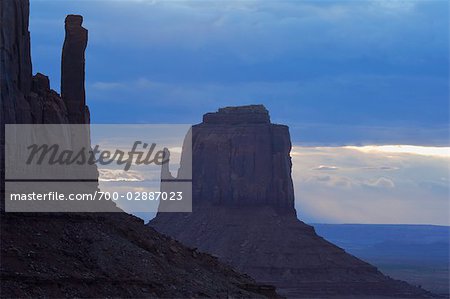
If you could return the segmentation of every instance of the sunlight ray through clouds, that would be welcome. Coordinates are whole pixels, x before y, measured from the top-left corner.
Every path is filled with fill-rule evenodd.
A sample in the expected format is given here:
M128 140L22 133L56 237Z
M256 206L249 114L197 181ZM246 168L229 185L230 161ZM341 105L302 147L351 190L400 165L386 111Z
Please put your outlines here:
M361 147L353 146L347 146L344 148L352 149L368 153L374 153L378 152L383 153L398 153L409 154L430 156L439 157L445 157L450 158L450 147L430 147L424 146L402 145L372 145L370 146L359 146Z
M293 164L293 178L296 197L296 206L300 218L312 222L361 223L416 223L450 225L449 183L450 147L433 147L402 145L384 145L375 146L309 147L293 146L291 153Z

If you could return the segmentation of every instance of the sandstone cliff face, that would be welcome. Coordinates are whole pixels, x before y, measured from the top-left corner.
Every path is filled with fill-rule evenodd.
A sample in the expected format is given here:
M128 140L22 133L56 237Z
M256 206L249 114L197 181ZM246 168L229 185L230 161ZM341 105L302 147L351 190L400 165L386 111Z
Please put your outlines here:
M4 153L5 124L60 123L67 123L68 121L66 105L55 91L51 90L48 78L40 73L32 77L32 69L30 47L30 34L28 29L29 1L8 0L0 2L1 31L0 40L0 84L1 88L0 101L0 152ZM0 191L4 193L4 156L3 153L0 157ZM4 210L4 201L0 199L0 210Z
M83 65L83 76L75 76L68 66L65 73L67 80L63 80L65 89L73 91L66 104L57 93L50 89L50 83L47 77L41 74L32 77L32 70L30 48L30 33L28 29L29 1L6 0L0 3L2 23L1 32L0 56L1 70L1 121L2 125L10 123L30 124L35 123L69 123L69 116L78 115L86 112L84 89L84 53L72 57L70 52L64 56L69 57L70 65ZM71 19L80 17L69 16L67 22L72 24ZM80 117L76 123L84 123L84 117ZM70 40L78 38L66 38ZM73 92L77 89L79 93Z
M67 33L71 37L66 37L67 43L63 51L63 55L68 66L62 80L62 84L68 92L70 100L63 100L59 94L50 88L49 77L39 73L32 75L32 69L30 47L30 34L28 28L29 0L7 0L0 3L1 24L0 51L1 66L0 71L1 93L1 108L0 117L1 127L0 134L1 152L4 153L5 134L5 124L85 124L89 117L88 108L85 104L84 75L84 50L87 39L87 31L83 28L79 30L81 16L69 15L66 20ZM4 193L4 155L0 156L0 166L1 192ZM76 73L82 73L82 76L73 76L70 70L70 66L75 66ZM93 172L94 177L97 173L96 167L85 170L89 173ZM4 201L0 198L0 210L4 210ZM83 30L84 34L81 39L76 33ZM86 141L90 138L86 136Z
M260 282L274 284L282 295L295 298L314 298L355 296L359 298L378 296L397 298L425 298L431 296L428 292L385 276L373 266L351 255L317 235L312 227L298 220L295 212L290 158L289 154L291 147L288 127L271 124L266 108L259 106L230 107L205 115L202 123L192 128L193 213L160 213L148 224L157 230L175 238L183 243L219 257L223 261L250 275ZM189 153L191 149L182 148Z
M28 29L28 19L22 18L21 14L28 14L28 3L21 1L1 1L0 6L0 12L2 20L1 27L0 45L1 75L1 94L2 106L1 117L2 123L8 122L25 121L30 121L30 109L29 104L25 98L31 89L31 58L29 48L25 46L30 43L30 35Z
M251 279L218 262L216 258L185 247L172 239L163 236L146 226L138 218L122 213L6 213L0 210L0 262L1 296L5 298L119 297L124 298L197 297L210 297L227 298L228 296L254 298L277 297L273 287L258 285ZM81 16L69 16L66 20L66 40L63 52L63 100L55 91L51 90L48 78L41 74L31 76L30 41L28 29L28 0L0 0L1 32L0 56L1 60L0 78L1 82L1 146L0 157L4 158L5 141L3 136L5 124L24 123L89 123L84 94L84 50L87 40L87 31L81 27ZM0 163L2 189L0 195L3 202L4 195L4 160Z
M264 107L255 105L236 108L231 107L221 109L217 112L205 114L203 123L193 127L192 131L193 149L195 156L193 160L193 192L196 204L206 203L227 206L257 206L268 205L280 210L294 212L294 195L291 174L291 160L289 154L291 147L289 132L287 126L271 124L268 112Z

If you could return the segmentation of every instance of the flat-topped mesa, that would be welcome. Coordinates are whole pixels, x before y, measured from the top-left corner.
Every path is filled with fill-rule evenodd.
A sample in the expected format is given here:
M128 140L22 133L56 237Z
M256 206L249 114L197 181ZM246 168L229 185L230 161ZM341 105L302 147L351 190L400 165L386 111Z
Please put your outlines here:
M293 298L431 298L431 293L385 276L373 266L358 259L317 235L312 227L302 222L296 217L290 158L291 142L287 126L271 124L265 106L226 107L215 113L206 113L203 123L192 127L192 173L193 213L165 213L160 211L147 225L194 248L213 254L223 261L250 275L263 284L274 284L283 296ZM190 146L183 146L182 160L178 178L185 178L189 164ZM162 178L171 179L167 163L162 172ZM268 121L254 121L263 119L264 115Z
M88 115L88 111L85 104L85 50L87 46L88 35L88 31L82 27L83 17L79 15L67 15L65 22L65 30L66 34L62 54L61 89L61 96L65 102L67 107L69 122L76 124L78 123L83 124L87 122Z
M250 105L246 106L230 107L221 108L216 112L212 113L208 113L203 116L203 123L216 124L251 124L270 123L270 119L268 111L263 105Z
M205 113L203 123L194 126L192 133L193 201L194 207L204 203L225 206L269 206L281 210L295 213L293 184L291 177L291 160L290 156L291 144L288 126L271 124L267 109L262 105L253 105L250 106L220 108L217 113Z

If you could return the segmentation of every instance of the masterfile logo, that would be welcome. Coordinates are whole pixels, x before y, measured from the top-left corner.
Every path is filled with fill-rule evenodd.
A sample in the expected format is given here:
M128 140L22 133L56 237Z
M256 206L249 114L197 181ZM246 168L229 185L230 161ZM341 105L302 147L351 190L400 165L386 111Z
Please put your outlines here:
M77 152L70 150L61 150L59 144L54 144L50 145L46 144L33 144L27 147L29 151L29 155L26 162L28 165L32 164L41 165L44 163L66 165L78 164L79 165L93 165L97 164L106 165L114 163L118 165L124 165L123 171L129 171L133 163L137 165L149 165L153 163L156 165L162 165L170 161L166 155L167 149L157 151L153 156L157 143L150 144L140 141L135 141L130 151L126 152L116 149L115 151L105 150L100 150L98 144L92 149L82 148ZM139 151L139 145L144 151Z
M6 126L5 131L6 142L5 157L5 180L6 198L5 207L7 212L120 212L124 210L128 212L191 212L192 182L191 125L152 124L136 125L96 125L64 124L33 125L15 124ZM183 155L183 177L162 177L162 167L179 167Z

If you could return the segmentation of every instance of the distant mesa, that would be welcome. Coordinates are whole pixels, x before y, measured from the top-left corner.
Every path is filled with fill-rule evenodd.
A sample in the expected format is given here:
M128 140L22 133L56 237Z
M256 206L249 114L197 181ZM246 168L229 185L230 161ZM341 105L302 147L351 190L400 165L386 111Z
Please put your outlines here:
M148 224L157 230L199 250L216 255L221 260L252 276L259 282L275 285L282 295L295 298L320 298L338 296L385 296L397 298L427 298L432 295L424 290L385 276L373 266L347 253L342 249L318 236L313 228L297 219L297 213L294 207L294 193L291 171L292 165L290 156L291 144L288 126L271 124L267 109L261 105L222 108L216 112L204 114L202 123L192 127L193 213L160 213Z

